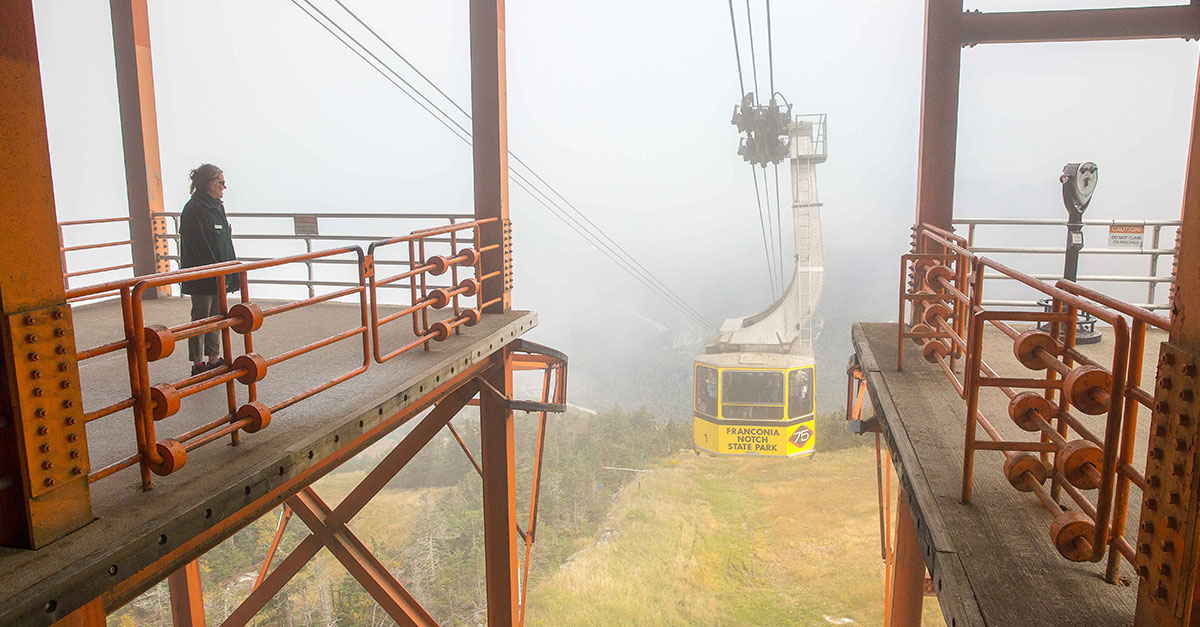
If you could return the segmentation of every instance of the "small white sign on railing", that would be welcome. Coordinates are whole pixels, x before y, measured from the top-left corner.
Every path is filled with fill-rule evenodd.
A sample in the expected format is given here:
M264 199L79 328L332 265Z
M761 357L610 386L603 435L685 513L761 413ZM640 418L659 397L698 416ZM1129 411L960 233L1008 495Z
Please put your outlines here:
M1109 226L1109 247L1114 248L1126 248L1139 249L1143 247L1144 232L1145 228L1143 225L1118 225L1114 224Z
M319 235L318 224L318 220L316 215L297 215L293 217L294 225L294 232L296 236L313 235Z

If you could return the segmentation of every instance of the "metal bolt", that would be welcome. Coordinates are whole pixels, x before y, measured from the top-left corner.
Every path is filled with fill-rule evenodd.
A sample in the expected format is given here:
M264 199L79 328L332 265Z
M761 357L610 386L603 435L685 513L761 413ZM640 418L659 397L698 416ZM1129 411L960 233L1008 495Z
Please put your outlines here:
M25 338L26 342L30 344L35 344L41 339L37 335L33 334L28 334Z
M48 443L42 443L39 447L40 452L45 453L49 453L50 449L50 447Z
M62 362L58 364L58 369L60 372L64 372L64 373L69 371L69 366L66 362Z
M1182 463L1174 463L1172 471L1173 475L1178 476L1182 476L1184 473L1184 467Z
M64 337L66 333L65 329L59 328L55 328L53 332L54 336L59 338Z
M1149 577L1149 570L1145 565L1139 566L1138 570L1139 576L1144 579Z
M1146 508L1152 511L1156 511L1158 508L1158 504L1157 499L1151 498L1146 501Z
M33 379L38 379L42 376L41 375L40 371L36 370L32 370L30 373L30 377Z
M69 453L70 458L74 459L78 459L80 457L80 453L78 450L72 449Z
M1153 488L1158 488L1161 483L1158 476L1152 476L1148 478L1149 486Z
M40 418L44 418L46 415L46 411L42 408L37 408L34 413L36 417Z
M1151 458L1161 460L1163 457L1163 450L1159 447L1155 447L1150 450L1148 454Z
M1143 543L1141 546L1141 552L1145 555L1149 555L1152 551L1152 545L1149 543Z
M65 422L68 426L76 424L76 420L74 416L69 416L65 418Z
M1154 534L1154 525L1152 521L1146 521L1141 524L1142 530L1150 534Z
M1173 365L1175 362L1175 354L1168 352L1162 355L1162 363L1169 365Z
M1162 542L1161 545L1163 552L1170 553L1174 552L1174 544L1172 540L1168 539Z
M1186 439L1182 438L1176 438L1176 451L1184 451L1188 450L1188 443Z
M56 353L61 355L67 353L67 349L65 345L56 345L55 351Z
M48 486L52 486L56 483L54 479L52 478L45 478L44 481L44 485Z
M73 386L70 380L63 379L65 380L60 381L60 387L63 389L69 389Z
M32 352L28 353L27 357L29 361L36 361L39 359L39 355L35 352Z
M1167 390L1171 389L1173 385L1173 380L1169 377L1163 377L1159 385L1164 389L1168 389Z
M1194 394L1193 390L1189 389L1185 389L1180 391L1179 396L1182 401L1190 403L1194 399Z
M1169 496L1169 500L1172 505L1179 505L1181 501L1180 494L1176 492L1172 492Z
M78 466L74 466L71 471L73 475L78 475L82 474L82 470L83 469Z
M1178 423L1182 426L1189 426L1191 420L1190 416L1186 413L1181 412L1178 416Z
M67 441L70 442L75 442L78 438L77 434L72 433L67 435Z
M48 429L44 426L41 426L37 427L36 432L39 435L44 436L48 434Z
M53 468L53 464L50 460L46 460L42 462L41 467L45 470L49 470Z
M1156 410L1160 413L1167 413L1170 409L1169 402L1164 400L1159 402L1156 407Z
M65 312L60 309L56 309L52 311L52 317L57 320L61 320L65 318Z
M1182 370L1183 374L1187 376L1192 377L1196 376L1197 372L1197 366L1194 364L1188 364L1183 366Z
M65 408L69 409L69 408L73 407L73 402L69 399L62 401L62 406Z
M1166 525L1168 529L1174 530L1178 530L1178 519L1173 516L1168 516L1166 521Z
M1162 576L1169 578L1171 574L1171 569L1169 565L1165 563L1159 565L1159 571Z
M1161 424L1160 424L1155 427L1155 436L1162 437L1166 436L1166 426Z
M34 388L32 391L33 396L37 397L41 397L43 394L43 390L40 388Z

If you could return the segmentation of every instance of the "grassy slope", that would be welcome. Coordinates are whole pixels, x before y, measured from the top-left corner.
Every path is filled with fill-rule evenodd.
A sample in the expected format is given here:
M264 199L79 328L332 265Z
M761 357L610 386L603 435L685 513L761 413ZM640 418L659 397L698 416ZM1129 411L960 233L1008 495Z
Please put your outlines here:
M645 476L640 489L633 483L618 497L605 526L617 532L581 554L530 593L529 625L823 625L845 617L857 624L881 624L883 566L880 559L874 449L857 447L801 460L696 457L690 453L679 454ZM934 599L926 603L926 624L942 624Z

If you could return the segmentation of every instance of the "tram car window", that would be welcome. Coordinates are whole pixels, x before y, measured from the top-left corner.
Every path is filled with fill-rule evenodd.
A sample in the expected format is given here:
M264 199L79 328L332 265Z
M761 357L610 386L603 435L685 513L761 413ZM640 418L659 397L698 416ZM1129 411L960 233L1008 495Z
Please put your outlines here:
M814 413L813 374L813 368L802 368L790 372L789 379L789 418L796 418L810 415Z
M716 369L704 366L697 366L695 374L695 412L714 418L719 414L717 410L718 398L718 375Z
M722 397L722 417L728 419L782 419L784 415L784 373L774 371L725 370L721 380Z

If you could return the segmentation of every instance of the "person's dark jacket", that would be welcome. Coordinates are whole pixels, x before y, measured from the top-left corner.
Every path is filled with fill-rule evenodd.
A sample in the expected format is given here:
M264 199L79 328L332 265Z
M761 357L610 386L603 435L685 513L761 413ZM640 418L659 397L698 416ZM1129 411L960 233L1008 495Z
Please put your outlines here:
M230 226L225 213L223 203L202 191L196 191L182 209L180 225L180 268L187 268L236 259ZM215 277L183 282L182 293L192 295L217 295L217 281ZM240 287L240 277L236 274L227 274L225 278L227 292L237 291Z

